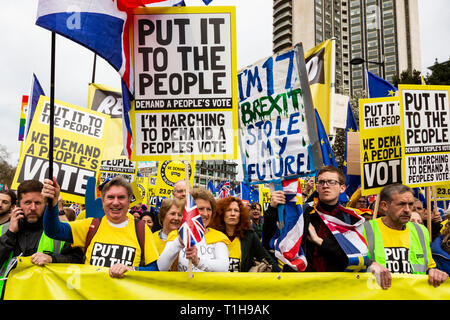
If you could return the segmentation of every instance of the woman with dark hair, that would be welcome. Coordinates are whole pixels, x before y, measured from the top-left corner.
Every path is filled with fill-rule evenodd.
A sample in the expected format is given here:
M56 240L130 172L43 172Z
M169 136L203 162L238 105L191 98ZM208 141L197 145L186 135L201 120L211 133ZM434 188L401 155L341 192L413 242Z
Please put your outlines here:
M217 205L216 214L212 222L211 227L226 234L231 242L228 246L230 263L229 266L229 271L234 272L248 272L254 263L254 259L260 261L264 259L272 265L272 271L280 271L275 262L269 254L263 247L258 236L251 228L251 223L248 209L241 199L234 197L227 197L217 201Z

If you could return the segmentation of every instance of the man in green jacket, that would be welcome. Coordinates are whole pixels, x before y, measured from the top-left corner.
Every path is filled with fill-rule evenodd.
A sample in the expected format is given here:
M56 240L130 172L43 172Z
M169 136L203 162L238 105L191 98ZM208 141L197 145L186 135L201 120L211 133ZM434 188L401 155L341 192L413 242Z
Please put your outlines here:
M6 277L8 272L14 265L17 256L23 256L25 257L30 256L30 261L34 264L41 266L48 263L83 263L84 252L80 248L72 247L70 243L65 243L52 239L45 235L43 228L43 215L46 203L44 198L41 193L43 187L42 183L36 180L25 180L18 186L17 195L18 205L12 209L10 223L0 226L0 278ZM4 285L4 281L0 281L0 293Z
M429 283L435 287L437 287L447 279L448 275L444 272L436 269L436 265L431 255L430 244L430 238L427 229L422 225L409 222L414 204L414 195L413 191L410 187L400 184L393 184L383 188L380 193L380 201L379 206L387 215L375 220L366 221L364 225L364 236L368 245L369 253L368 257L372 262L369 269L376 277L380 286L384 289L388 289L391 285L392 278L390 273L428 274Z

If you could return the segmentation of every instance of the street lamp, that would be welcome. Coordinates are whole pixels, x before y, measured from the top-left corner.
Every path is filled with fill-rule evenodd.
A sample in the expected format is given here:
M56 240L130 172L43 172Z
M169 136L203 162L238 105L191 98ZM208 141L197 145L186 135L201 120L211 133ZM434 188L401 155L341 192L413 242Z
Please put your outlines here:
M350 60L350 64L354 65L358 65L364 63L364 62L369 63L375 64L380 66L384 66L384 61L379 62L373 61L368 61L360 57L357 57Z
M384 66L385 64L384 59L384 55L383 57L383 61L380 62L376 61L370 61L363 59L365 58L357 57L353 58L350 60L350 64L353 65L357 65L362 64L365 62L367 64L372 63L370 64L375 64L381 67L382 78L385 78L385 73ZM363 83L365 83L365 75L363 72Z

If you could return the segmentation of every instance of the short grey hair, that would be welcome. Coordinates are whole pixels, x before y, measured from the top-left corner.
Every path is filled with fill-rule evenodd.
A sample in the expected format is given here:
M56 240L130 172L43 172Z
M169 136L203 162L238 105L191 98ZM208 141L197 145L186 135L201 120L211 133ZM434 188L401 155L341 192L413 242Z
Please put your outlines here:
M414 193L413 189L408 186L402 184L396 183L398 184L394 184L388 185L384 187L383 188L380 193L380 201L384 201L391 202L392 200L392 194L395 193L402 194L406 192L410 192L414 197Z
M129 199L131 199L133 195L133 191L130 183L124 178L120 176L116 176L105 184L102 189L101 192L101 199L103 200L106 193L112 186L120 186L124 187L127 191Z

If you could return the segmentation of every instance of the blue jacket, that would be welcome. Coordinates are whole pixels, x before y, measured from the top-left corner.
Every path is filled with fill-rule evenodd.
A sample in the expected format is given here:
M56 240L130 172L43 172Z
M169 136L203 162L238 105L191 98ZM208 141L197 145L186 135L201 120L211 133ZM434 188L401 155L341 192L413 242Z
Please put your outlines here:
M442 249L441 244L443 238L442 234L441 236L435 239L431 245L431 249L433 258L436 263L438 269L444 271L448 274L450 275L450 256L447 252Z

